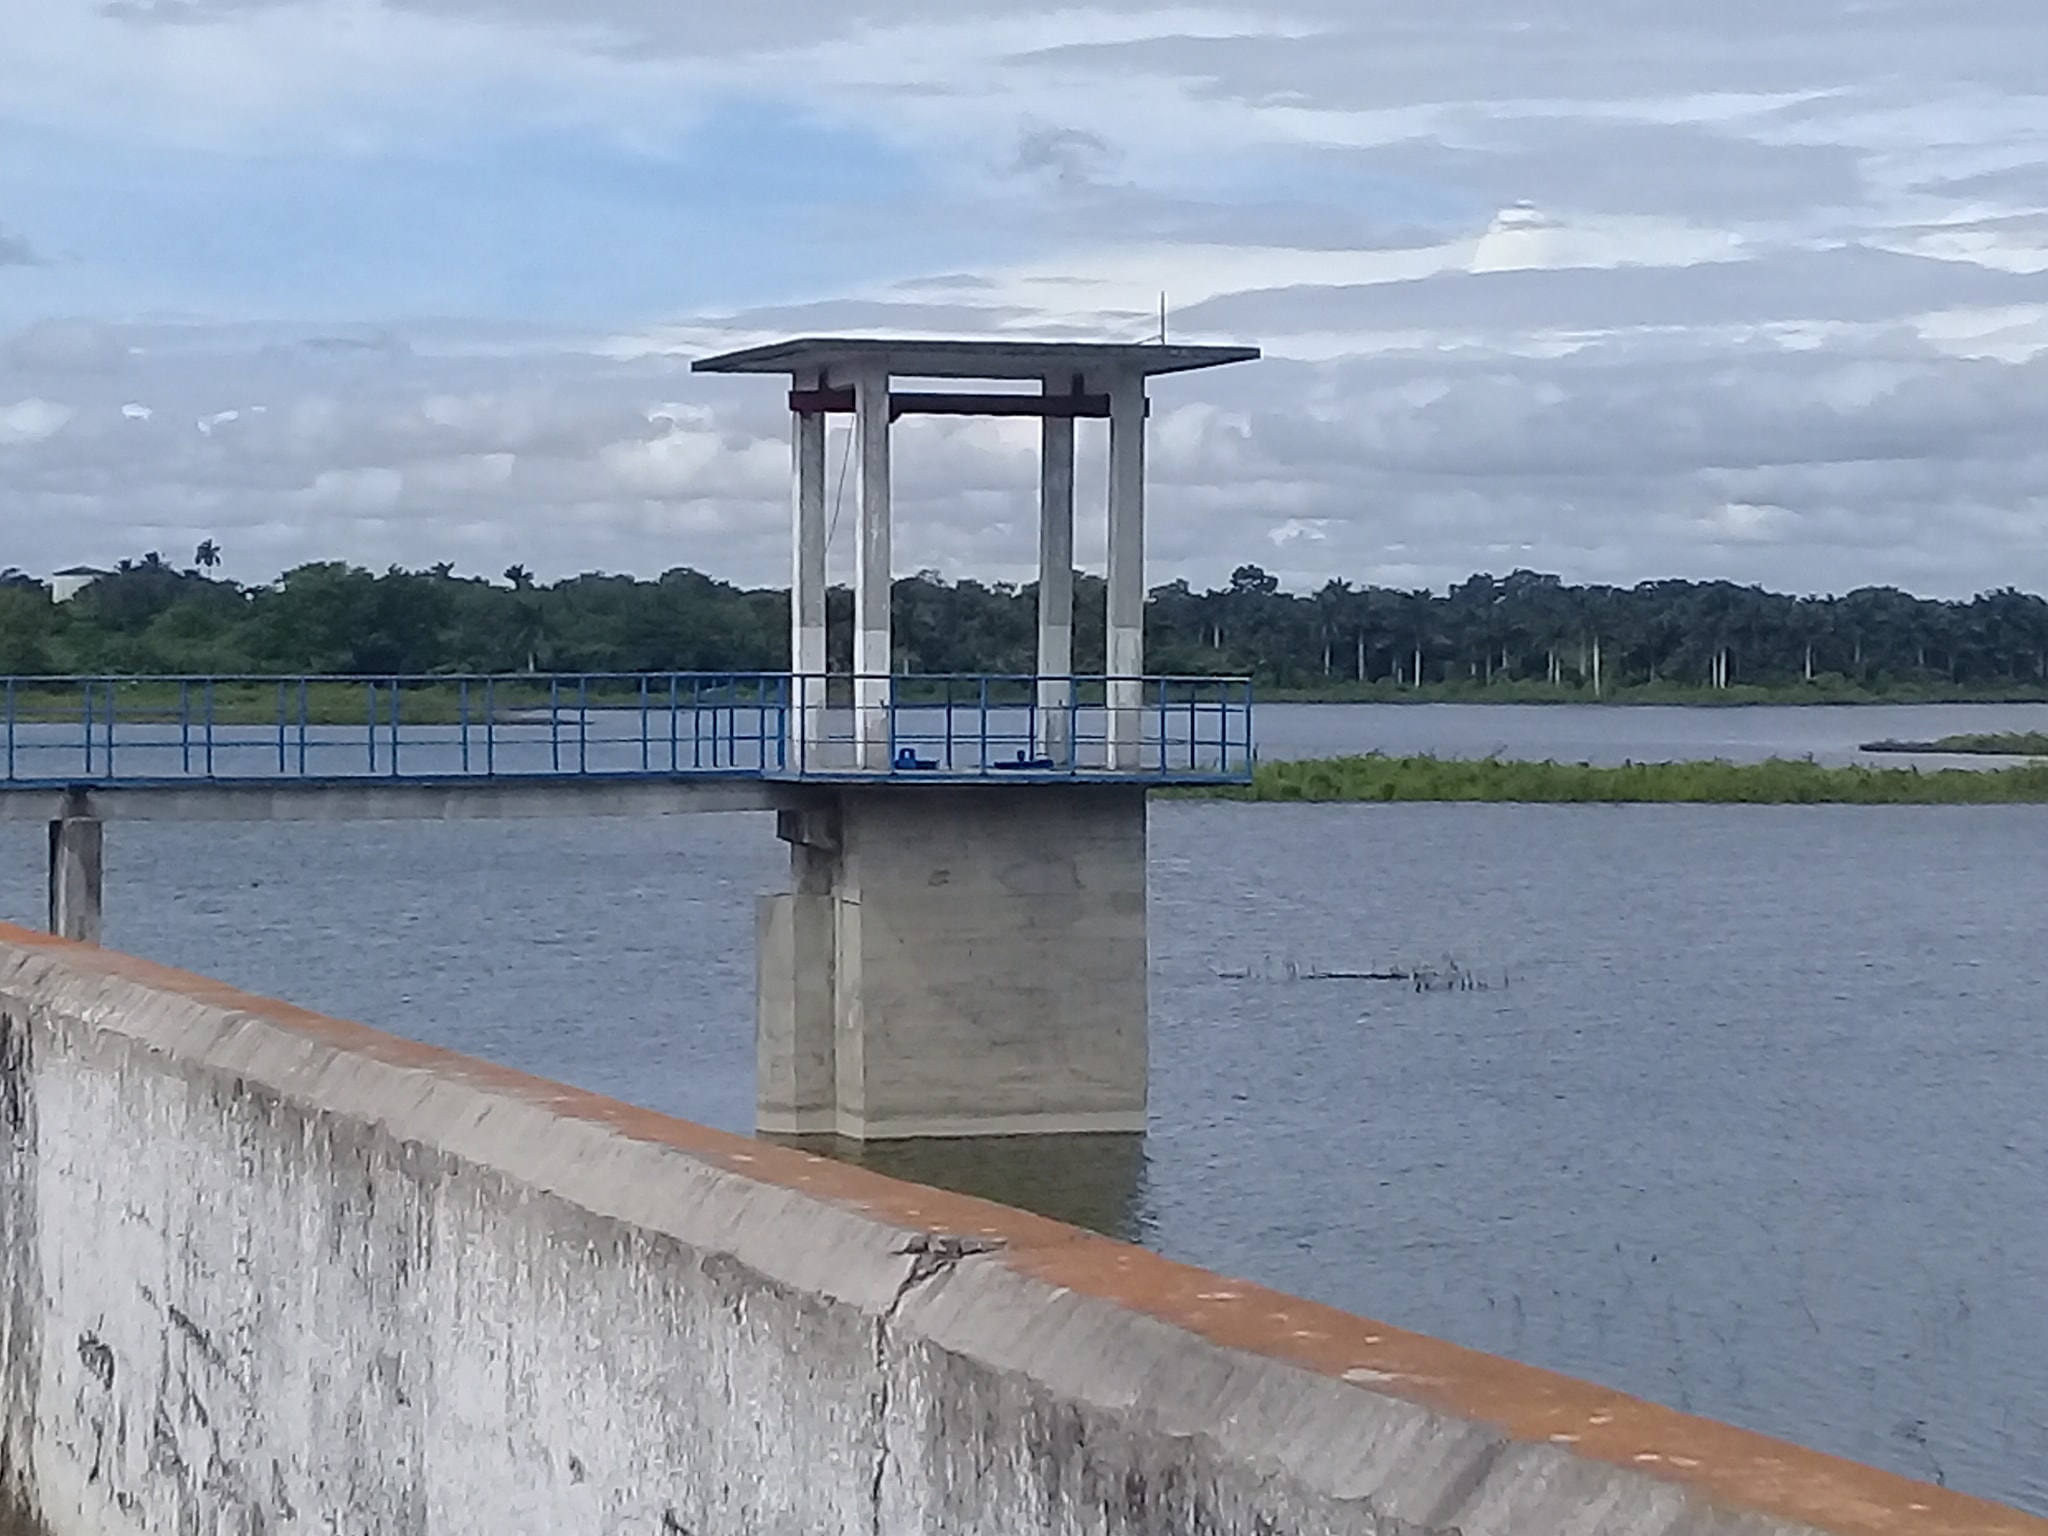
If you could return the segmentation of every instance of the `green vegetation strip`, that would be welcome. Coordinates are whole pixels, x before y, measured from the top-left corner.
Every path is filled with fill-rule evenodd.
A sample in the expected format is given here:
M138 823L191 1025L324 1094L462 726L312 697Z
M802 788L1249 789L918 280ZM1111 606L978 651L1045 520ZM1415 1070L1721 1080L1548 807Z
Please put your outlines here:
M2048 732L2008 732L2004 733L1969 733L1948 736L1926 742L1887 740L1865 744L1863 750L1875 752L1934 754L2029 756L2048 757Z
M390 728L394 694L389 685L312 679L303 691L293 682L281 690L272 682L216 682L210 697L199 683L181 690L175 682L117 680L111 689L116 725L174 725L187 720L196 732L211 719L215 725L258 725L296 730L302 717L308 725L368 725L374 710L378 729ZM505 722L540 715L544 724L551 699L566 724L583 708L638 710L643 701L635 684L581 686L570 677L555 691L544 678L504 680L488 687L473 681L466 690L454 682L407 682L396 692L398 725L483 725L486 716ZM44 684L31 678L14 682L11 717L21 725L83 725L87 705L77 684ZM745 679L732 688L683 688L679 707L729 705L750 709L763 700L757 685ZM92 685L92 728L105 729L110 687L95 681ZM668 687L655 685L644 700L648 710L668 718Z
M1208 591L1175 580L1150 591L1145 614L1147 665L1157 675L1254 676L1264 699L1703 704L2048 699L2048 599L2004 588L1965 602L1924 601L1885 587L1817 599L1716 582L1648 581L1631 588L1570 585L1543 573L1478 574L1442 593L1325 583L1312 593L1284 592L1276 575L1247 563ZM776 587L744 589L680 567L652 581L594 572L543 585L521 564L496 579L455 575L452 565L377 573L339 561L300 565L259 586L215 578L223 550L210 538L195 550L190 570L149 551L57 603L51 587L14 568L0 569L0 676L236 674L403 674L773 672L788 665L788 595ZM892 610L897 650L925 673L1031 673L1037 664L1035 588L917 574L894 582ZM1083 573L1076 582L1075 669L1086 676L1104 670L1103 578ZM843 636L851 599L836 587L828 605Z
M1412 802L1840 804L1890 805L2027 803L2048 802L2048 762L1992 771L1828 767L1804 760L1776 759L1760 763L1694 762L1639 764L1612 767L1489 759L1371 756L1261 764L1251 787L1218 791L1219 797L1268 802Z

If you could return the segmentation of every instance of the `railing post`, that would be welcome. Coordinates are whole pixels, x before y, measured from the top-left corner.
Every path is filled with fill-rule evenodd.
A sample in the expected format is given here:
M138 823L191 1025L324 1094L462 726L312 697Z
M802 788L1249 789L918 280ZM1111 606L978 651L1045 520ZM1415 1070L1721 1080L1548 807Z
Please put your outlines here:
M641 771L645 773L651 770L651 749L648 681L646 675L642 674L639 680Z
M495 677L487 677L485 681L485 752L486 760L485 773L487 777L495 777L495 727L496 719L495 696Z
M1243 771L1249 772L1253 766L1252 707L1252 684L1247 680L1243 685L1243 707L1239 717L1243 734L1242 749L1244 760ZM1225 730L1230 729L1226 721Z
M560 687L558 675L550 674L549 702L551 763L551 771L559 775L560 769L559 696Z
M377 724L377 680L369 677L365 682L367 692L366 717L366 734L368 771L373 775L376 771L375 752Z
M461 772L466 776L471 772L469 689L470 679L465 676L458 680L459 704Z
M588 736L588 674L579 675L578 702L579 715L578 726L578 774L588 774L587 756Z
M16 777L16 730L16 682L11 676L6 680L5 693L6 764L7 777L11 780Z
M210 780L214 775L214 679L207 678L203 687L203 728L202 733L205 775Z
M179 702L181 759L181 773L187 775L191 773L190 732L190 678L181 678L179 684L180 691Z
M824 731L821 713L814 731L809 675L793 669L788 676L787 686L789 711L794 721L794 737L792 741L790 724L785 721L783 766L801 775L807 771L810 746L813 734L822 742Z
M679 771L679 678L672 672L669 676L669 707L671 759L670 768L671 773Z
M1171 750L1171 740L1165 728L1165 698L1167 691L1164 678L1160 678L1154 688L1159 688L1159 765L1155 771L1164 774L1171 759L1167 755Z
M307 774L308 760L309 684L309 680L303 676L299 679L298 696L297 744L298 773L302 778Z
M288 732L288 703L287 682L280 678L277 685L277 709L276 713L278 772L281 778L287 773Z
M395 778L400 774L400 734L401 680L395 676L390 680L391 696L390 721L391 735L391 748L390 775Z
M84 774L89 777L93 770L93 705L92 678L83 678L81 682L82 701L81 708L81 722L83 738Z

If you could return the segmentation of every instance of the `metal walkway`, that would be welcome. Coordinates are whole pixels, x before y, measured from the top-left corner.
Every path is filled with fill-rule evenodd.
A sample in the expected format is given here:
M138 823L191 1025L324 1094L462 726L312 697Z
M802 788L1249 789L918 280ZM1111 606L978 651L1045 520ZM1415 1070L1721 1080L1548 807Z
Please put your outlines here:
M1251 687L1247 679L901 675L887 679L885 707L856 716L849 676L665 673L489 676L254 676L18 677L1 680L2 790L348 785L579 784L675 781L838 782L1115 782L1153 785L1245 783L1252 773ZM1113 722L1106 700L1135 698L1124 719Z

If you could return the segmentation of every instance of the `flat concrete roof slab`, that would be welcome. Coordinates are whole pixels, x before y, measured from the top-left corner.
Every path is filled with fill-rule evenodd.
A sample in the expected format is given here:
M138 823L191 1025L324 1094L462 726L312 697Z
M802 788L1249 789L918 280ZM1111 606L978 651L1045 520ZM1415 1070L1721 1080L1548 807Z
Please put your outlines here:
M929 340L869 337L803 337L699 359L691 365L696 373L799 374L815 370L834 374L877 365L898 378L1035 379L1067 372L1134 372L1146 376L1184 372L1259 359L1257 347L990 340Z

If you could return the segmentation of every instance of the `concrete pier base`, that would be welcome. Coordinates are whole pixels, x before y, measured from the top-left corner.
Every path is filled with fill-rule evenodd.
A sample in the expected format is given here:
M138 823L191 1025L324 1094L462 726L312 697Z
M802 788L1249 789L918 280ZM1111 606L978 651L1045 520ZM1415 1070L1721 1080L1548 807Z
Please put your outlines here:
M103 867L104 824L95 818L67 814L49 822L48 899L48 924L51 934L81 943L99 945L102 933Z
M1147 1039L1146 828L1144 790L1136 786L936 786L880 784L794 790L777 828L792 849L793 891L763 899L758 919L759 1130L776 1135L832 1134L852 1140L1143 1132L1146 1118Z

